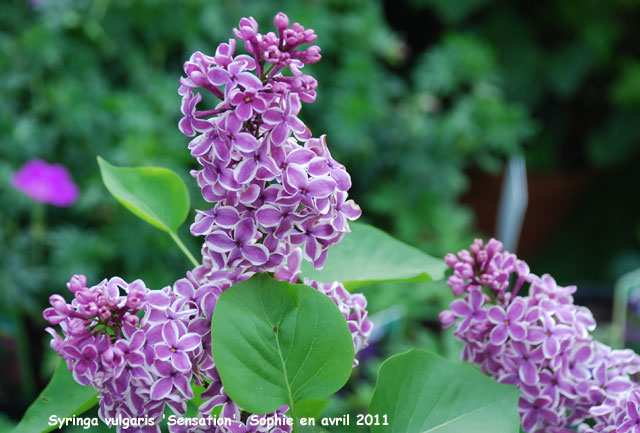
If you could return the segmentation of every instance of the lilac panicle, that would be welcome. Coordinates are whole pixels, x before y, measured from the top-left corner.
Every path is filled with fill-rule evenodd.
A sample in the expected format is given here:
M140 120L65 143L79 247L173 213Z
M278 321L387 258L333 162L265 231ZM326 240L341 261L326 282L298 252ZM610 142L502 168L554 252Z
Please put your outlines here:
M320 268L330 246L340 241L349 230L349 221L359 218L361 210L347 195L352 182L344 166L332 158L323 135L316 139L298 116L303 102L314 102L317 80L301 71L305 64L320 61L319 46L300 47L316 40L315 33L278 12L273 22L278 32L259 33L256 20L244 17L233 31L250 55L236 54L237 42L234 38L218 46L213 57L196 51L184 65L185 76L179 81L183 115L178 128L193 140L187 146L201 168L192 172L206 200L216 204L210 209L197 211L191 234L204 237L201 264L171 286L151 291L139 279L129 284L116 276L88 289L85 276L74 276L67 286L76 298L69 304L61 295L53 295L44 316L53 325L59 325L62 332L47 328L52 337L51 346L65 359L77 382L100 391L100 418L147 416L159 420L167 407L180 416L186 412L186 402L194 397L193 384L204 387L197 416L207 418L219 407L221 417L231 419L231 427L169 426L170 433L243 433L251 431L285 433L292 429L281 421L274 428L254 428L248 419L277 421L286 418L287 405L268 415L249 414L226 394L211 353L211 320L221 292L259 272L272 272L276 279L297 283L303 259ZM343 313L351 332L356 353L367 346L372 327L363 295L348 293L340 283L324 284L305 279L304 283L327 295ZM221 101L212 109L200 110L202 92L209 92ZM150 433L159 433L158 425L138 429Z
M180 130L192 139L187 147L201 168L192 172L206 201L216 203L211 209L198 212L191 231L194 236L204 236L201 265L179 284L200 311L203 342L207 342L211 316L220 293L232 285L245 280L256 272L273 272L276 278L294 283L299 279L301 260L308 260L319 269L327 256L327 250L349 231L348 221L357 219L362 211L347 195L351 180L345 168L332 157L324 136L313 138L308 128L298 116L304 103L315 101L317 80L302 73L303 65L320 61L319 49L316 45L301 50L301 45L315 42L314 31L295 23L291 26L287 15L280 13L273 19L278 32L259 33L257 22L252 18L242 18L234 33L250 55L236 54L237 42L233 39L219 45L214 56L196 52L185 65L179 93L183 97ZM367 345L373 324L367 317L365 297L351 294L338 284L322 284L306 280L308 284L329 296L344 314L352 333L356 353ZM199 408L202 416L208 415L215 406L222 406L223 413L234 414L241 410L224 392L209 348L205 347L197 364L197 384L208 384L205 403ZM200 92L209 92L221 101L212 109L199 110L198 105L203 99ZM282 408L272 416L283 417L286 409ZM234 431L246 431L239 425L234 425ZM288 68L292 75L283 74Z
M35 201L49 204L59 207L67 207L72 205L76 200L79 193L78 188L73 181L67 168L59 164L50 164L40 159L32 159L23 165L21 169L12 176L11 181L12 185Z
M292 279L296 271L288 266L300 256L320 269L327 256L327 249L339 241L349 229L347 221L358 218L361 210L345 196L352 183L344 167L333 159L327 148L326 137L312 138L310 131L298 116L304 102L314 102L317 81L302 72L303 65L320 61L320 50L316 45L301 47L316 40L315 32L296 23L290 25L287 15L280 13L273 19L277 32L260 33L254 18L243 18L234 32L250 55L236 53L236 40L220 44L214 57L197 52L183 65L186 76L181 79L182 111L184 115L179 124L180 130L192 139L188 147L202 168L192 172L207 201L216 203L211 210L201 211L191 228L193 235L206 237L202 254L217 269L231 271L241 268L249 272L273 272L285 279ZM198 109L204 92L212 94L221 101L211 109ZM216 215L228 207L236 210L237 218L230 222L222 222Z
M596 325L590 310L574 305L572 295L576 290L576 286L560 287L550 275L537 276L531 273L527 264L503 249L502 244L493 238L487 244L477 238L469 249L445 256L445 262L453 271L447 282L457 299L451 303L450 309L440 313L439 318L445 328L456 326L454 335L463 342L463 359L478 365L497 381L517 386L521 391L519 407L523 429L528 432L542 433L579 431L583 433L640 431L637 426L640 388L629 376L640 372L640 357L629 350L613 350L590 336Z
M51 346L66 362L77 382L94 388L100 392L100 416L103 420L119 417L147 417L159 420L162 416L165 404L183 414L186 409L186 401L193 397L191 385L193 374L191 367L192 360L201 355L202 347L198 334L188 332L189 318L195 312L189 304L181 301L169 288L152 292L139 280L129 283L117 277L105 280L94 286L88 288L85 276L75 275L67 285L75 297L69 304L59 294L50 297L51 307L44 311L44 318L53 325L59 325L62 331L62 337L52 328L46 328L53 337ZM177 340L181 359L176 362L162 361L163 349L167 344L166 329L173 331Z

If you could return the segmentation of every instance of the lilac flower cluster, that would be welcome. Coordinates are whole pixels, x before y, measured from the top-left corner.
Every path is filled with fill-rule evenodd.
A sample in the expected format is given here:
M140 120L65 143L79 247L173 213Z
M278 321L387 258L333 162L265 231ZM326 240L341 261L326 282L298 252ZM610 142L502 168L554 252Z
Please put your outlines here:
M289 27L289 18L280 12L273 20L279 33L260 34L254 18L243 18L234 33L253 57L242 54L235 55L236 40L220 44L213 57L197 52L186 62L179 92L183 97L182 109L184 116L179 125L184 135L196 137L189 143L189 150L203 168L192 173L197 180L205 200L216 203L212 209L198 212L190 232L195 236L206 236L202 250L203 264L192 272L181 284L190 286L190 295L198 306L200 315L210 322L215 302L222 291L258 272L273 272L277 279L296 283L299 277L303 258L320 267L326 258L328 247L340 241L349 228L348 221L360 217L361 210L347 195L351 180L344 167L332 158L324 137L312 138L309 130L298 117L302 102L314 102L317 83L314 78L300 72L304 64L316 62L321 58L317 45L299 51L299 45L316 41L315 33L295 23ZM372 326L366 311L366 301L362 295L352 295L338 284L326 285L305 281L331 298L343 313L351 329L356 353L367 345ZM223 413L231 414L241 410L224 392L210 351L207 347L199 374L208 386L200 412L205 417L216 406L223 406ZM196 106L203 98L197 90L209 92L222 100L212 111L197 111ZM281 73L287 68L292 72L292 77ZM203 334L203 341L209 342L209 337ZM276 413L284 414L285 408Z
M86 278L76 274L66 286L75 296L69 305L61 295L52 295L50 299L51 307L44 311L44 317L53 325L61 325L63 338L52 328L46 328L53 338L52 346L66 362L76 381L84 385L92 385L100 394L100 415L102 419L146 417L160 421L166 404L179 413L186 411L186 401L192 398L193 364L202 354L201 338L188 321L194 313L192 306L179 297L168 287L162 290L150 291L140 279L129 283L117 277L102 281L98 285L88 288Z
M531 273L527 264L511 253L502 250L502 244L494 239L485 244L477 238L469 249L445 256L445 263L454 270L447 283L457 298L439 317L445 328L457 325L454 335L464 343L463 359L478 365L497 381L517 386L521 391L519 409L524 431L540 433L575 431L568 428L578 426L583 433L637 431L620 428L638 419L635 403L627 401L640 395L640 389L629 377L640 372L640 357L630 350L614 350L594 340L589 333L595 329L596 323L590 311L584 307L574 305L572 294L576 291L576 286L560 287L550 275L537 276ZM526 283L528 290L527 295L518 295ZM584 422L591 419L592 427Z
M328 247L340 241L348 229L347 219L356 219L361 213L355 202L346 198L352 182L344 167L333 159L327 147L325 137L312 138L309 130L298 116L302 103L315 101L317 83L314 78L301 72L304 64L320 61L320 48L314 45L300 50L300 45L315 42L315 32L296 23L290 26L287 15L279 12L273 20L278 32L258 33L258 23L252 18L242 18L234 33L251 55L236 54L236 39L219 45L213 57L197 51L183 67L187 76L181 79L182 111L184 115L179 124L180 130L192 139L189 149L202 168L192 172L207 202L217 202L211 210L199 211L191 230L193 236L204 236L203 257L217 270L233 271L241 268L249 272L275 272L284 280L295 281L300 256L320 268L326 258ZM210 93L221 100L213 109L198 111L198 105L204 97L198 91ZM292 75L282 73L288 69Z
M230 280L219 278L214 281L206 279L198 281L198 275L209 274L199 267L171 287L150 291L140 279L128 284L117 276L90 288L86 288L86 277L75 275L67 285L75 299L69 304L59 295L50 296L51 307L44 311L44 317L53 325L61 325L62 337L52 328L46 328L53 338L52 346L66 362L78 383L93 387L100 392L100 416L106 423L107 419L147 417L159 421L167 404L177 414L185 414L187 401L193 398L192 382L207 389L199 395L204 401L198 409L201 417L210 417L215 407L220 407L220 416L231 420L233 432L244 431L242 409L225 393L211 353L211 320L219 295L232 284ZM356 353L366 346L372 327L366 311L366 299L360 294L350 294L340 283L324 284L306 280L305 282L330 297L337 305L346 318L353 335ZM190 433L223 432L228 427L214 425L208 428L171 426L171 432ZM253 417L284 418L288 407L284 406L273 413ZM157 432L157 425L147 425L142 431Z
M299 280L301 263L304 258L320 268L330 247L349 231L348 221L358 218L361 211L346 193L352 183L344 167L331 157L324 136L315 139L297 116L303 102L314 102L316 80L299 72L303 65L320 60L318 46L298 50L299 45L315 41L315 34L280 13L273 19L278 33L259 34L254 18L243 18L234 33L253 57L235 53L236 41L220 44L213 57L197 52L185 64L186 77L181 79L182 109L184 116L179 125L182 132L195 137L188 146L202 168L193 173L205 199L216 203L212 209L198 212L190 231L196 236L205 236L201 264L171 286L158 291L149 291L139 279L129 284L116 277L87 289L84 276L74 276L68 286L76 297L69 305L60 295L54 295L44 317L53 325L60 325L63 337L50 327L53 348L63 357L78 382L100 391L100 417L106 418L147 416L158 419L166 406L178 414L185 414L186 402L194 397L192 384L202 387L199 417L207 418L219 407L219 416L232 420L232 426L170 426L171 433L200 433L289 432L291 428L278 421L275 428L249 426L248 419L280 420L286 417L287 405L268 415L250 415L229 398L224 389L211 352L211 320L221 292L259 272L273 272L275 278L294 283ZM340 283L324 284L305 279L305 283L329 296L337 305L351 329L356 354L367 345L373 324L368 320L364 295L348 293ZM214 110L198 111L196 107L203 97L196 89L206 90L222 100ZM136 431L158 433L157 424ZM286 67L293 76L282 75ZM129 431L119 426L117 431Z

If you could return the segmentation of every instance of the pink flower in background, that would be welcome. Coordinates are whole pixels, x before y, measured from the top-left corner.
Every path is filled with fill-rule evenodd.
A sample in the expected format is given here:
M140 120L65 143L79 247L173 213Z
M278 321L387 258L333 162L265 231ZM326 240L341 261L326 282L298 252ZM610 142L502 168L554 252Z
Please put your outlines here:
M11 182L14 187L36 201L45 203L60 207L67 207L72 205L76 200L79 192L77 186L73 181L67 168L59 164L50 164L40 159L33 159L24 164L21 169L12 176Z

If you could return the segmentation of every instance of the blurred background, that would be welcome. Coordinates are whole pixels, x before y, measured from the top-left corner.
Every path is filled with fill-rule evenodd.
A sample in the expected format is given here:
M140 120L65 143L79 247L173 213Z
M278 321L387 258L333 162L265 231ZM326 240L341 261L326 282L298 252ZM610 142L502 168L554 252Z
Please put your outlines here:
M326 132L333 156L347 166L354 183L351 194L364 210L363 219L436 256L465 247L475 236L494 236L506 161L524 158L529 199L516 251L537 274L552 273L561 285L578 284L577 301L591 307L602 324L609 321L614 284L623 274L640 267L640 69L640 0L562 0L531 2L487 0L327 0L323 1L93 0L7 0L0 2L0 363L0 430L17 420L48 379L56 363L41 314L51 293L63 293L70 275L82 272L92 284L112 275L144 279L149 287L160 288L183 276L189 264L167 235L143 223L121 207L102 186L96 162L97 154L118 165L155 165L174 169L188 183L194 208L206 208L188 171L196 166L186 147L188 140L177 131L180 102L177 89L183 62L196 50L213 53L218 43L226 41L241 16L254 15L263 30L272 29L272 15L281 10L318 34L323 60L307 68L319 81L317 103L304 106L302 117L316 136ZM327 407L326 415L363 411L368 404L381 360L416 345L459 359L459 349L448 333L440 333L436 315L450 299L444 283L380 285L363 289L380 330L349 384ZM11 185L11 176L33 157L65 165L81 191L75 204L66 208L38 205ZM198 240L189 237L187 223L181 232L192 252L199 249Z

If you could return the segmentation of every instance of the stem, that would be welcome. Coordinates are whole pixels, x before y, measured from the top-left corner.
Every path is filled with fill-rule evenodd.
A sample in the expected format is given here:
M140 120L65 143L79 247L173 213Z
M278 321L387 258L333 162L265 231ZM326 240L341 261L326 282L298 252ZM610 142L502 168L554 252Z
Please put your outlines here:
M516 282L514 289L512 291L512 299L516 297L520 289L523 285L525 281L526 280L522 277L519 277Z
M292 433L298 433L297 418L296 420L295 411L295 405L291 408L291 412L293 420L293 428Z
M276 65L271 63L267 70L264 71L260 76L261 81L263 81L263 82L267 79L270 72L274 69Z
M33 362L29 338L21 308L15 308L9 308L11 316L16 328L15 337L18 358L21 368L21 373L23 385L22 391L23 395L27 400L35 396L37 385L34 368L35 362ZM44 245L45 231L45 218L46 208L44 204L39 202L34 202L31 211L30 217L31 257L33 264L38 265L42 262Z
M222 100L224 100L224 95L220 89L208 83L205 83L204 87L208 90L212 92L215 96Z
M277 67L279 68L272 69L267 76L267 80L268 80L272 79L275 75L277 73L283 68L281 67Z
M187 248L176 233L172 231L169 231L169 234L185 255L190 261L193 265L195 267L199 266L200 264L199 263Z
M484 287L488 287L488 291L487 289L486 292L493 303L497 305L498 303L497 298L492 288L487 286Z
M44 204L36 202L32 206L30 218L30 232L32 240L32 249L34 262L36 263L40 262L45 232L45 215L46 209Z

